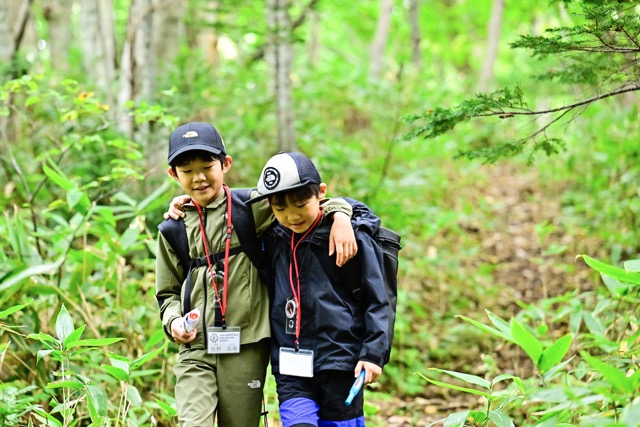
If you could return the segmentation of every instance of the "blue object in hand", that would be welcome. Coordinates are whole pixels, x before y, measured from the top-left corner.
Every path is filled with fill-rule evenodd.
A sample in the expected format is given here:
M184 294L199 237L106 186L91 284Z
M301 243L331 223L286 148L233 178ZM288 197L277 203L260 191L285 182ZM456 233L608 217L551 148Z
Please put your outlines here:
M353 400L363 386L366 374L366 370L362 369L360 374L359 374L350 390L349 394L345 402L346 405L350 405Z

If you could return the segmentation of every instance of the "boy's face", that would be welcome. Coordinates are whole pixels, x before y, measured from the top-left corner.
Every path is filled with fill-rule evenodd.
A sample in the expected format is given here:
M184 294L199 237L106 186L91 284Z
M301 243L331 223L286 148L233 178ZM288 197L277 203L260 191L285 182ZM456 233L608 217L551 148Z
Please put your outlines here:
M170 176L180 183L183 189L191 198L193 202L203 207L207 205L221 194L223 190L224 175L231 168L232 158L226 155L225 162L221 165L219 159L206 160L196 159L175 168L175 173L170 166L168 172Z
M272 210L279 223L296 233L303 233L309 229L313 224L317 217L319 212L320 201L325 198L327 185L321 182L320 187L320 191L318 196L313 196L303 201L292 201L287 196L285 206L281 205L271 204Z

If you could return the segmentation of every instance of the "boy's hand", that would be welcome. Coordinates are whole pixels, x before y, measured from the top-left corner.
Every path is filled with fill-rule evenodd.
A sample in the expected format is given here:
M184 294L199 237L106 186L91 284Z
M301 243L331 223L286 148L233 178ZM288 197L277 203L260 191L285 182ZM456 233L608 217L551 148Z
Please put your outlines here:
M345 213L339 212L333 213L333 224L331 229L329 245L329 256L333 255L334 251L336 254L336 265L340 267L344 265L347 261L356 255L358 250L354 232L351 223L350 219Z
M190 197L186 195L181 195L181 196L174 197L170 203L168 211L163 214L164 219L168 219L170 217L176 220L180 219L185 217L185 213L182 210L182 206L190 201Z
M190 332L185 332L183 325L183 318L175 318L171 323L171 333L174 340L179 343L184 344L192 342L196 338L196 334L197 330L195 329Z
M374 382L378 380L382 372L382 368L374 363L363 361L359 361L354 371L355 377L357 378L363 368L366 372L364 384L369 384Z

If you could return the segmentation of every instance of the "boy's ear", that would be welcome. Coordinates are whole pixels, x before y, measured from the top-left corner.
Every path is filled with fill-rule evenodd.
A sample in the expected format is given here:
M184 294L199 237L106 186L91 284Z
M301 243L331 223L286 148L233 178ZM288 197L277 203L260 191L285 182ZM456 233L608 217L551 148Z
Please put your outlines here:
M325 198L325 197L327 193L327 187L326 183L320 183L319 186L319 198L321 199Z
M168 169L167 171L169 176L173 178L174 179L178 180L178 178L175 173L172 167L168 167Z
M231 167L232 163L232 157L227 155L226 157L225 155L225 160L222 166L223 173L224 173L228 172Z

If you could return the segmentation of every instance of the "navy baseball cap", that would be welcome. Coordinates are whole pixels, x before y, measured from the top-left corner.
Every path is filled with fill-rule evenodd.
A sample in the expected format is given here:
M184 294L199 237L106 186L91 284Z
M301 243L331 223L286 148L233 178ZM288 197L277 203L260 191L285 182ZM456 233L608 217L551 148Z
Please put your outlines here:
M213 125L205 122L191 122L178 127L172 133L169 140L168 163L170 164L177 156L188 151L199 150L209 152L215 155L226 154L226 149L222 137Z
M263 169L257 184L257 191L259 195L245 202L250 204L268 197L277 193L294 189L310 184L321 184L321 178L319 173L310 159L301 153L291 152L286 153L280 153L270 158Z

